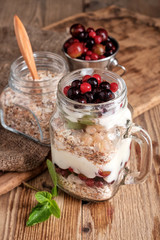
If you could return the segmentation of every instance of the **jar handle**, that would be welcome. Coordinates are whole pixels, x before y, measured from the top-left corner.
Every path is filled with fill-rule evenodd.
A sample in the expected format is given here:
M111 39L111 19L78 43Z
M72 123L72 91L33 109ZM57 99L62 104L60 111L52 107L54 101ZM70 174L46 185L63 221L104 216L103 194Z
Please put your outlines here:
M141 151L140 158L141 162L140 171L138 172L131 172L129 171L126 175L123 184L135 184L143 182L146 178L151 168L152 162L152 144L151 139L148 133L142 127L135 124L132 124L128 131L127 137L130 137L139 144Z
M116 58L112 58L109 63L109 67L112 71L112 68L117 67L121 68L123 71L120 75L122 77L126 72L126 68L118 63L118 60Z

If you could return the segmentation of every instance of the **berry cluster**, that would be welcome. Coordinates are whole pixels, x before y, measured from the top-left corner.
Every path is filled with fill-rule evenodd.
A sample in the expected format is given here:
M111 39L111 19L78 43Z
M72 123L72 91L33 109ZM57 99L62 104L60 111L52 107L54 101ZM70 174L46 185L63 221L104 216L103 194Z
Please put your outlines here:
M115 98L114 91L115 93L118 89L118 84L114 82L110 83L101 79L101 76L98 74L94 74L93 76L89 75L85 75L82 79L82 80L77 79L73 81L72 82L70 86L65 86L63 91L66 96L71 99L80 103L85 103L83 104L90 103L99 103L106 102L110 100Z
M107 32L105 29L101 28L97 29L96 31L92 28L90 27L85 30L84 26L80 24L73 24L70 28L70 32L72 36L72 37L67 40L64 44L63 46L66 53L72 58L76 58L88 61L92 60L96 60L105 58L115 53L116 49L116 45L114 41L109 37Z

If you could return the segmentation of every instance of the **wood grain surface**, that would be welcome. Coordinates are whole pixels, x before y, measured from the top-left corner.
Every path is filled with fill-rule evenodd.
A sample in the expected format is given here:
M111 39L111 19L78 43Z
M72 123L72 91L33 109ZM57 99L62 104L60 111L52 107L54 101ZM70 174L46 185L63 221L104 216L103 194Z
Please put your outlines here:
M54 239L59 240L78 240L82 239L97 240L160 240L160 142L160 126L159 122L160 116L159 94L159 62L160 58L158 49L159 45L160 21L115 8L111 8L87 14L81 14L74 18L80 21L84 21L85 25L103 26L107 24L109 31L120 43L120 51L117 57L128 69L125 79L128 87L131 82L131 89L129 89L129 95L130 101L137 101L137 107L141 103L149 103L146 108L137 110L137 115L144 112L135 119L135 122L139 124L149 132L153 142L153 161L152 170L149 177L145 183L138 185L122 186L119 190L115 197L108 201L100 203L88 203L77 200L71 197L59 190L59 194L56 199L61 209L62 217L59 219L52 217L44 223L31 227L26 227L25 225L31 209L36 203L34 196L35 192L22 185L8 193L0 196L0 240L50 240ZM52 186L51 180L47 171L29 182L32 185L41 190L51 190ZM55 32L62 32L66 31L66 23L70 24L74 19L70 18L53 25L48 28ZM151 97L150 92L156 93L150 101ZM137 93L131 99L132 91ZM144 101L144 94L142 88L147 94ZM124 49L128 47L127 53Z

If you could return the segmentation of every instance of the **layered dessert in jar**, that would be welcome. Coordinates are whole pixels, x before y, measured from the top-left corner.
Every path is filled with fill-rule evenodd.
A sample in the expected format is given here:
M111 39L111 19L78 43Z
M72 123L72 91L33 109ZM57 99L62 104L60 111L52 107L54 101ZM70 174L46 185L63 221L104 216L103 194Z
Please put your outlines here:
M57 85L59 81L68 71L68 67L66 61L59 55L47 52L39 52L34 54L35 60L37 67L39 79L33 80L25 63L22 57L18 58L11 66L11 71L9 81L9 86L6 87L1 94L0 98L1 112L1 124L7 129L16 133L20 133L30 138L43 144L50 145L49 122L52 115L54 111L56 101L56 97Z
M57 108L51 120L50 126L51 138L52 159L55 166L58 178L58 184L61 189L72 195L85 200L98 201L102 201L111 198L117 190L125 176L126 172L125 168L130 156L130 149L131 139L128 135L128 129L132 121L131 112L128 107L126 86L122 78L115 74L106 70L88 68L77 70L65 76L59 83L57 97Z

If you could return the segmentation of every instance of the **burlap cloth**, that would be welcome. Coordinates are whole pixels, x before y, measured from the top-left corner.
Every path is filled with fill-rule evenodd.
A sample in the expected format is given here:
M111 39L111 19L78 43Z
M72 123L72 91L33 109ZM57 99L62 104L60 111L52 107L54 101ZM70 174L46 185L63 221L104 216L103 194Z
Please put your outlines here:
M0 123L0 171L26 171L31 170L39 166L46 158L49 153L50 149L49 147L43 146L21 135L16 134L4 129ZM9 76L11 63L18 57L20 56L20 53L15 36L14 29L12 28L2 27L4 28L0 28L0 94L5 86L8 84L8 80ZM32 28L26 28L29 35L33 49L33 51L47 51L59 53L63 56L61 49L65 38L67 38L67 33L47 32L39 30Z

